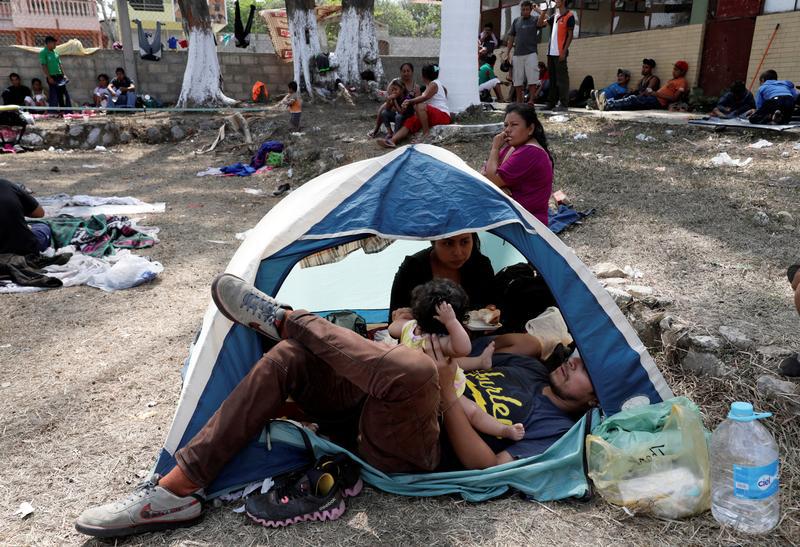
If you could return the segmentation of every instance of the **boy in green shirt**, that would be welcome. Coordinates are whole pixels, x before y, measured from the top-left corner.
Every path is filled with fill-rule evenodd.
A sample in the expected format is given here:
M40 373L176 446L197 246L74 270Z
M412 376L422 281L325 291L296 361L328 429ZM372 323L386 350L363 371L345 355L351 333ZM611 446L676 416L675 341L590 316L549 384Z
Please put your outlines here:
M39 58L42 69L49 86L49 107L71 107L71 101L66 86L68 79L64 73L59 54L55 51L56 43L56 39L50 35L45 38L45 47L40 51ZM58 111L51 111L51 113L58 113Z
M496 55L490 55L479 58L479 72L478 76L479 82L479 94L485 91L494 90L498 102L504 102L502 91L502 85L500 81L494 74L493 67L496 61Z

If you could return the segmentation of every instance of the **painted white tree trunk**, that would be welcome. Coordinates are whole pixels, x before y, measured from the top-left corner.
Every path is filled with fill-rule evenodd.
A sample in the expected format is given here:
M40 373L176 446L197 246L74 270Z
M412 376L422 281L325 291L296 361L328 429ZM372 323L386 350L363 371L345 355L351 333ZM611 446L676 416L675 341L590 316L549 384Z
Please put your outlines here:
M383 70L380 56L373 12L374 2L370 0L364 1L343 0L343 9L341 18L339 35L335 52L339 66L338 71L339 78L348 85L356 85L360 83L360 74L365 70L372 70L378 82L383 80Z
M177 107L198 106L219 106L236 104L236 100L229 98L222 93L220 86L220 68L217 54L217 50L213 35L209 29L192 28L189 35L189 46L181 93L177 102Z
M313 97L311 91L313 84L311 69L311 61L313 57L321 52L316 17L312 1L312 9L306 9L301 6L293 6L291 1L287 0L287 16L291 38L293 57L294 81L301 85L301 75L309 94L310 101Z
M479 29L480 1L443 0L441 10L440 74L439 78L448 90L448 103L451 111L455 113L461 112L473 104L479 104L479 95L477 87L478 76L477 39Z

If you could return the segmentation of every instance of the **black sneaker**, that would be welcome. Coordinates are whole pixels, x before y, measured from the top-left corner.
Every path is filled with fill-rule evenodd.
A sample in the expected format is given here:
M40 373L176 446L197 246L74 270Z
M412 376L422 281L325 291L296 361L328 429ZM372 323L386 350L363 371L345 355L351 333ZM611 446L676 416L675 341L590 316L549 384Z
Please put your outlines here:
M781 363L779 367L780 372L783 376L790 377L796 377L800 376L800 355L796 354L791 356L784 359Z
M266 527L281 527L305 521L315 521L336 520L346 511L340 483L333 473L320 471L316 467L311 469L295 482L275 487L265 494L248 498L245 505L245 511L252 520Z
M338 479L341 487L343 497L353 497L358 495L363 489L363 483L360 477L360 467L345 454L341 453L332 456L323 456L315 464L314 469L323 472L328 472Z

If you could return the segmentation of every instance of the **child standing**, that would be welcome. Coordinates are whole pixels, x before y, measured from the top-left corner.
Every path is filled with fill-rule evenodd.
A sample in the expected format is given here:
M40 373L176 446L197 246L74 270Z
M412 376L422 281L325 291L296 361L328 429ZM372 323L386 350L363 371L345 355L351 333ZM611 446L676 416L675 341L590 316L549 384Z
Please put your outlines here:
M450 359L457 358L459 367L455 377L454 388L458 395L459 401L470 423L475 430L485 434L517 441L523 438L525 433L523 424L505 424L485 412L470 399L462 396L466 387L466 377L463 370L487 369L491 367L491 355L495 347L492 343L480 357L470 358L466 357L471 349L471 341L460 320L465 314L468 304L468 297L462 288L453 282L445 279L435 279L415 288L412 293L411 307L414 318L408 316L396 319L389 326L390 335L400 340L400 343L414 349L423 349L427 334L439 336L443 352Z
M298 130L300 129L300 124L302 109L302 102L298 90L298 86L295 81L291 81L288 85L289 94L283 99L290 113L290 125L293 129Z

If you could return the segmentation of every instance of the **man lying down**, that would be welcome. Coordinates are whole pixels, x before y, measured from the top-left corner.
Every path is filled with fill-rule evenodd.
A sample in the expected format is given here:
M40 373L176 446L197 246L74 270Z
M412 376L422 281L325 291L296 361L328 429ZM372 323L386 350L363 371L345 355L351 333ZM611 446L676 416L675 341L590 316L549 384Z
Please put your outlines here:
M551 372L535 357L497 353L492 357L492 368L475 372L464 394L493 416L524 425L525 435L520 441L482 437L470 423L453 387L457 364L446 356L438 336L427 337L423 350L375 343L306 311L291 309L231 274L221 274L212 284L212 298L223 315L277 342L251 369L198 434L174 455L178 464L163 477L156 476L120 501L85 510L76 521L76 530L92 536L113 537L190 526L202 519L202 489L211 483L228 461L252 440L270 419L278 417L285 401L290 396L309 418L320 423L350 420L357 435L352 444L364 461L387 473L435 471L455 463L466 469L482 469L539 454L563 435L597 400L587 372L580 358L574 355ZM246 511L252 519L266 526L278 526L306 520L336 519L345 511L343 497L357 494L361 487L358 472L346 458L324 458L293 483L278 485L266 494L247 499ZM454 460L443 455L443 445L451 446ZM473 353L480 354L488 341L476 344Z

